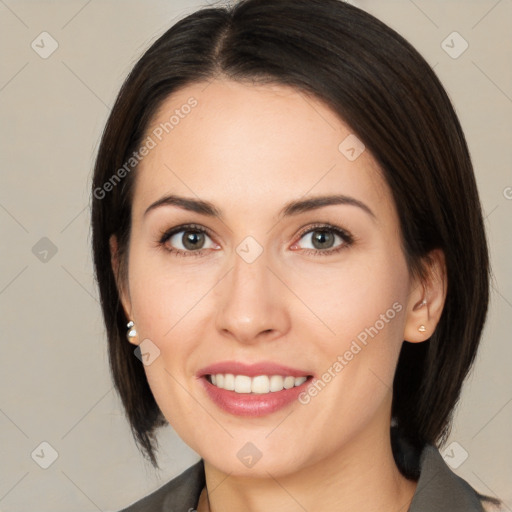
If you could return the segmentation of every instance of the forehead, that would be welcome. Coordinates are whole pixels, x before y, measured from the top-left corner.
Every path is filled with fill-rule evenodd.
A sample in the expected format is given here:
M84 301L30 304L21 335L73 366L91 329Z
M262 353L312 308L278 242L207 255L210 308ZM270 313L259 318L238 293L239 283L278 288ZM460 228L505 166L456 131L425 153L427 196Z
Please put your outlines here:
M211 82L194 83L170 95L162 104L146 130L146 136L152 140L152 148L139 164L136 174L134 210L140 210L167 193L177 193L247 210L280 209L283 202L306 195L342 193L385 207L391 198L378 166L370 153L366 149L355 159L362 147L349 127L331 109L318 99L288 86L243 84L226 80L218 80Z

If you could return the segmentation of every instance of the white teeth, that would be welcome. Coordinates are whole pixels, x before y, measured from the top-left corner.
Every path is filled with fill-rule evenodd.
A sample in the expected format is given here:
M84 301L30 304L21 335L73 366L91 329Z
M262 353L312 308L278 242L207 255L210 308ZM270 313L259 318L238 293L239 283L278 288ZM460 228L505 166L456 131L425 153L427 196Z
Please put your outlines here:
M307 379L307 377L297 377L299 378L295 378L295 381L294 386L298 386L304 383Z
M239 393L243 393L266 394L270 392L276 392L302 385L307 379L306 375L299 377L274 375L270 376L264 375L260 375L252 378L244 375L224 374L209 375L212 384L219 388L232 391Z
M251 378L247 376L241 375L237 375L235 378L235 386L234 391L238 393L250 393L251 391Z
M270 391L273 392L280 391L284 388L283 382L284 380L282 376L277 375L273 375L270 379Z
M235 391L235 378L233 374L226 374L224 378L224 389L233 391L234 389Z
M262 394L270 392L270 384L269 377L265 375L257 376L252 379L251 390L254 393Z
M284 380L284 388L287 389L294 387L295 383L295 378L292 376L287 376Z

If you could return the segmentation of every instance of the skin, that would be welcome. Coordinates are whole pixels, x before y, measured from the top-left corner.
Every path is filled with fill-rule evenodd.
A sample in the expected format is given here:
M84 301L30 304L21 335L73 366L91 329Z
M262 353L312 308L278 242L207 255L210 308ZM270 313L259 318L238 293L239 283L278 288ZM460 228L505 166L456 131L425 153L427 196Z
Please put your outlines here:
M118 284L127 317L135 322L138 333L134 345L148 338L161 353L144 371L159 407L179 436L204 459L208 494L201 497L200 510L229 511L304 510L406 511L417 485L401 476L392 457L389 435L393 378L402 341L421 342L431 337L443 309L446 284L443 255L435 250L428 277L420 283L410 275L401 246L399 221L391 193L368 149L352 162L337 148L352 130L320 100L286 86L242 84L219 78L210 83L194 83L168 97L148 128L148 134L193 96L199 104L143 159L136 173L127 280ZM367 327L373 326L397 302L402 308L306 406L296 401L282 410L258 418L239 417L223 411L209 399L195 374L201 367L220 361L270 361L302 369L319 378ZM163 231L190 222L211 229L212 236L206 236L202 255L176 256L159 243ZM300 234L310 226L327 222L348 231L356 240L333 255L307 253L315 247L312 233ZM278 213L288 201L335 193L350 196L369 206L375 217L354 205L331 205L280 219ZM221 220L168 205L144 213L148 206L169 193L210 201L224 214ZM248 235L254 238L264 251L250 264L235 249ZM252 468L245 467L236 454L249 441L263 454ZM185 251L181 233L165 244ZM113 270L118 268L116 236L111 237ZM330 248L337 248L345 242L336 236Z

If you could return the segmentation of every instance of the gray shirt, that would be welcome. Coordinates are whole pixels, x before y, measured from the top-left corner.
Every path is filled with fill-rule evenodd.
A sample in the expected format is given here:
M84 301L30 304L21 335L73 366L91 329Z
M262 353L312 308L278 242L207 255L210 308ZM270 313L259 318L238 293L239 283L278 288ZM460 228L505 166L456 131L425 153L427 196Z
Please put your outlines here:
M420 462L420 475L414 496L408 512L484 512L478 493L463 479L454 473L448 466L435 446L427 444L421 453ZM169 482L141 500L119 512L191 512L196 509L200 494L205 484L203 459Z

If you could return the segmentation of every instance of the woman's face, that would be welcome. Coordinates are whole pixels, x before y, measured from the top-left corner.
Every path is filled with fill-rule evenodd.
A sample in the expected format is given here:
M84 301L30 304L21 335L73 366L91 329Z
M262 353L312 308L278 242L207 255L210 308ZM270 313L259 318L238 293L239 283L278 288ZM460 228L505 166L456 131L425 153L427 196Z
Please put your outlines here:
M183 440L207 461L226 473L245 475L287 474L291 468L307 467L348 450L388 440L393 376L416 293L401 249L398 217L391 195L372 156L351 133L350 129L322 102L286 86L244 85L227 80L190 85L166 99L145 135L147 151L136 171L126 293L121 297L128 317L135 321L149 385L162 412Z

